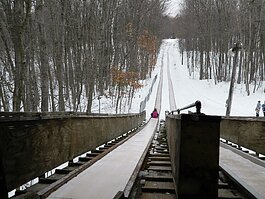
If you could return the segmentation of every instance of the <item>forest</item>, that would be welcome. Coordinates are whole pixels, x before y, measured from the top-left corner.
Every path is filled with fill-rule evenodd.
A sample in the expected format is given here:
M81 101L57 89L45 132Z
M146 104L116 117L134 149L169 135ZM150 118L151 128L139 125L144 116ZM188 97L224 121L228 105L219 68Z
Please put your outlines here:
M27 111L33 112L40 111L44 112L69 111L78 111L90 113L93 99L104 96L111 98L117 113L122 103L131 104L136 89L142 86L138 81L146 78L152 71L156 61L157 52L162 38L161 25L164 18L165 1L159 0L114 0L108 1L100 0L0 0L0 111L14 112Z
M179 39L180 48L182 53L186 50L187 54L186 58L190 72L191 73L198 68L200 79L214 79L216 83L223 81L230 81L239 84L245 85L245 91L249 95L259 89L264 89L265 71L265 0L259 0L183 0L180 11L174 20L176 27L176 34ZM254 89L250 90L250 84L254 84Z
M191 76L195 71L199 71L199 79L214 79L216 84L223 81L231 82L230 89L236 84L244 84L247 95L256 92L259 88L264 90L265 68L265 0L181 0L179 12L174 18L164 15L168 0L73 0L69 1L61 0L0 0L0 111L45 111L75 111L91 113L92 101L103 96L111 99L113 105L118 113L124 104L130 106L136 91L143 86L140 82L150 76L154 68L162 39L169 38L177 38L182 55L182 63L185 59ZM250 89L250 85L254 85L254 90Z

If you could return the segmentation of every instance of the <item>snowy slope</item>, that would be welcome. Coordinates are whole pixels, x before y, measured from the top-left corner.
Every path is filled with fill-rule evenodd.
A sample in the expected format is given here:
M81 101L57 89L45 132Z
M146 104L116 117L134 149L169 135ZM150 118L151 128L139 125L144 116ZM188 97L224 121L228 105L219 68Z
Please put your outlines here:
M164 67L163 79L164 79L162 99L161 116L164 116L164 111L169 110L168 90L166 65L169 65L170 73L174 90L177 108L181 108L195 102L196 100L200 100L202 103L202 112L208 115L219 115L224 116L226 111L225 103L228 96L230 82L223 82L215 85L213 80L198 80L198 74L196 73L189 76L188 70L185 63L181 66L181 55L178 48L177 40L173 39L169 39L163 41L158 59L156 68L154 72L153 77L160 71L161 67ZM262 88L255 93L251 93L251 95L247 96L243 85L236 84L233 99L231 112L231 116L255 116L255 112L254 110L258 100L265 101L265 95ZM151 99L148 103L146 109L148 117L154 106L154 97L158 80L154 87ZM140 99L135 99L131 112L139 112L139 103ZM148 80L145 90L138 91L143 98L148 87L148 82L152 82ZM189 111L195 111L195 108L194 108ZM187 111L183 111L183 113L187 113ZM261 112L260 115L264 115Z

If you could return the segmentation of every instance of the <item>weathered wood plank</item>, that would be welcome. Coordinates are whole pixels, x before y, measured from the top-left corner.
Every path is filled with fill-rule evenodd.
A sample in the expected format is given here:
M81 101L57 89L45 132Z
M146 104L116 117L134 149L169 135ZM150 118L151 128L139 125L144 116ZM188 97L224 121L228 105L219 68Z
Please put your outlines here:
M208 199L217 198L218 194L218 180L219 158L219 145L220 123L221 117L189 114L183 114L179 115L171 115L166 118L167 135L172 167L173 176L176 182L177 198L181 199L188 198L203 198Z
M146 181L143 187L142 186L142 191L148 191L153 192L151 191L159 192L163 191L173 193L175 193L175 187L173 182L169 182L153 181Z
M145 113L140 114L101 116L63 116L60 118L52 119L44 118L46 119L27 118L26 120L18 119L12 119L12 121L2 120L0 119L0 151L3 168L0 172L4 172L5 181L8 192L9 191L37 177L67 161L71 160L77 156L93 149L119 136L140 125L145 117ZM16 113L16 117L18 117L19 113Z
M167 193L168 194L158 193L143 193L141 197L141 199L176 199L176 198L175 194L171 194Z
M225 139L239 145L257 152L261 154L265 154L265 121L264 119L254 118L228 118L224 117L221 122L220 129L220 136Z

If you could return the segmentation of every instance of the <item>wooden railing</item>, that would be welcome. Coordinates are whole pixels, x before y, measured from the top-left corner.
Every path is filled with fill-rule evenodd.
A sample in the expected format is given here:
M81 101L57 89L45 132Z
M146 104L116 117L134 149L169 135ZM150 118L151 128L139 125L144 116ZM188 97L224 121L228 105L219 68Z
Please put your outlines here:
M66 162L111 140L139 126L145 118L145 111L139 114L117 115L92 115L72 113L0 113L0 193L10 191L25 183ZM0 198L4 197L1 194Z
M265 155L265 118L249 117L231 117L209 116L201 114L182 114L176 115L168 114L166 120L168 142L173 172L177 188L177 194L179 198L190 198L188 197L197 198L217 198L217 190L219 151L219 139L222 138L238 145L254 151L259 154ZM207 189L207 193L203 192ZM199 189L200 186L203 189Z
M261 118L253 117L249 118L243 117L223 117L220 124L220 137L226 140L234 143L238 145L249 149L261 154L265 155L265 118Z

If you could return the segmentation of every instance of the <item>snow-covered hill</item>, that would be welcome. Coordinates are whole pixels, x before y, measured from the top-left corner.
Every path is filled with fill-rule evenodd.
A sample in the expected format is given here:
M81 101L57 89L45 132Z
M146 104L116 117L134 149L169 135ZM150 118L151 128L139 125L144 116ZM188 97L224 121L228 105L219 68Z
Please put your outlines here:
M129 112L139 112L140 103L145 97L148 94L152 81L156 74L159 74L161 67L164 67L163 86L163 91L161 113L161 117L164 118L164 112L169 109L170 111L168 99L168 82L167 65L169 66L177 107L180 108L189 105L199 99L202 103L202 112L208 115L219 115L224 116L226 111L225 103L228 96L230 82L223 82L215 85L213 80L198 80L198 74L194 73L190 77L185 63L181 66L181 55L178 48L177 40L173 39L169 39L163 41L158 58L156 67L152 75L152 79L148 79L143 82L144 86L143 88L139 90L135 96L133 104ZM255 116L255 108L258 100L261 100L262 104L265 100L265 95L262 88L248 97L245 91L245 85L240 85L236 84L234 92L231 112L231 116ZM154 107L157 88L159 77L153 87L151 96L145 109L148 117ZM112 110L103 105L101 112L115 113ZM95 105L95 106L95 113L98 107ZM259 116L263 117L262 111ZM195 111L195 108L194 108L189 111ZM187 111L183 111L183 113L187 113Z

